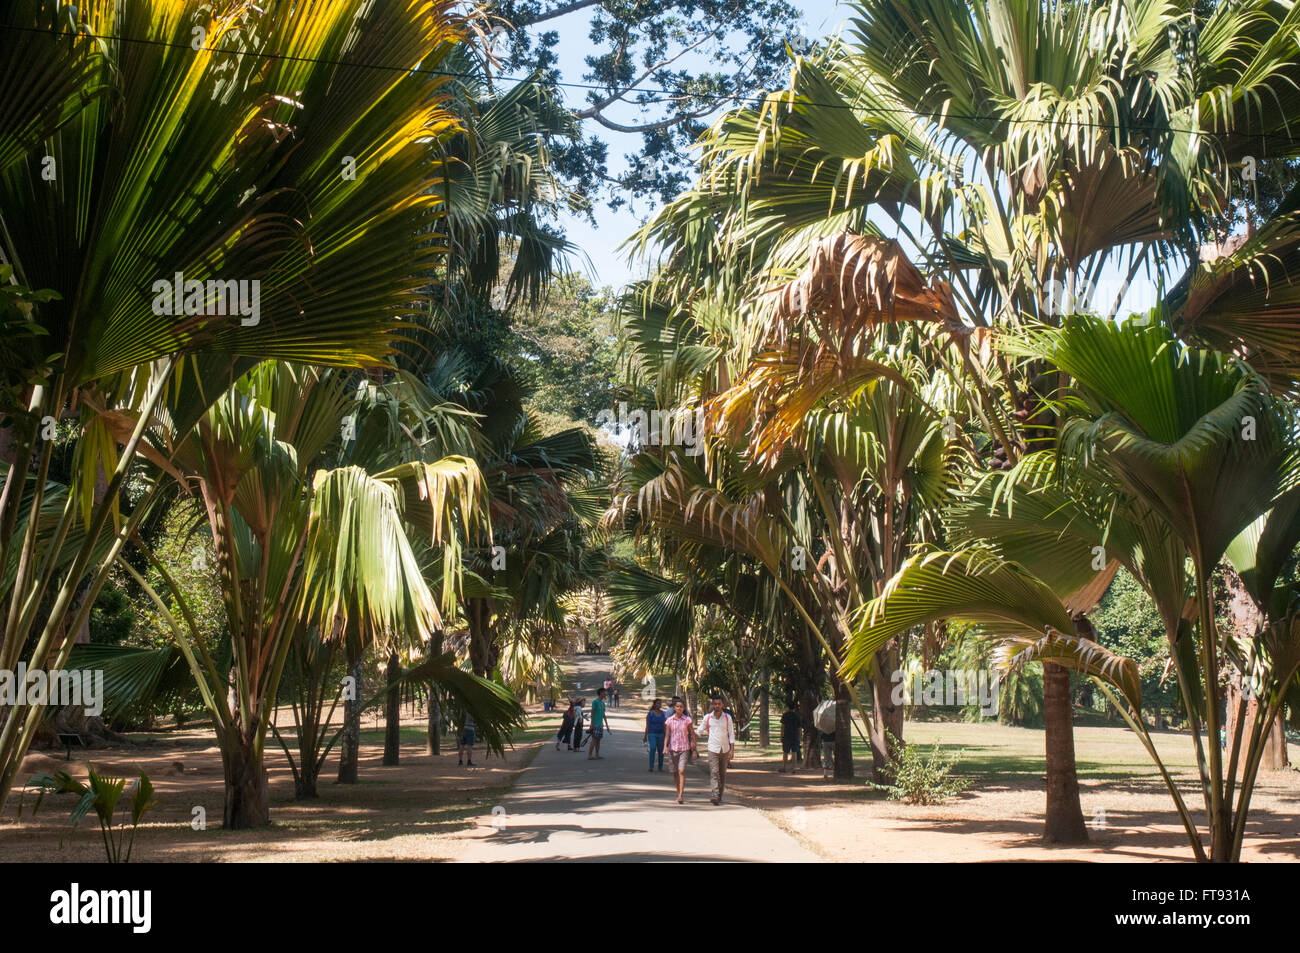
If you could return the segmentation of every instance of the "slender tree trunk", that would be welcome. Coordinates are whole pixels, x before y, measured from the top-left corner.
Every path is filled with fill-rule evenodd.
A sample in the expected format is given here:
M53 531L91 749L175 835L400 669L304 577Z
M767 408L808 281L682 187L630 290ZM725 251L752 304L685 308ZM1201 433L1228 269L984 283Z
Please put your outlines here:
M318 755L318 743L320 731L325 730L320 726L321 710L314 693L309 692L306 704L303 708L303 722L298 731L298 764L294 779L296 800L306 800L318 798L317 781L320 768L320 759Z
M820 660L820 650L814 654L811 645L811 639L803 629L801 663L793 671L797 705L801 719L802 731L802 767L809 769L821 766L820 735L814 722L814 714L822 694L822 682L825 673Z
M1258 630L1262 620L1259 610L1236 571L1227 568L1225 575L1229 596L1227 608L1237 637L1249 640ZM1283 720L1281 714L1270 727L1264 740L1260 770L1269 771L1284 770L1289 766ZM1226 707L1226 735L1230 751L1235 734L1237 715L1241 699L1240 678L1238 674L1229 684ZM1247 705L1239 767L1239 772L1244 772L1247 755L1246 749L1258 711L1258 700L1252 697Z
M814 714L817 707L815 694L811 687L799 693L799 706L803 730L803 767L811 769L821 766L820 735L814 720Z
M354 784L358 781L359 749L363 684L363 657L358 657L349 666L349 676L353 679L351 697L344 697L344 724L341 738L338 777L338 783Z
M1043 840L1051 844L1081 844L1089 840L1081 808L1076 770L1073 734L1073 718L1068 669L1054 663L1043 662L1046 774L1046 820Z
M440 700L437 688L430 685L428 699L427 738L426 743L426 753L433 756L440 755L441 740L439 718L440 720Z
M309 800L318 798L317 784L319 771L317 766L304 763L300 768L299 774L295 781L295 800Z
M1261 770L1272 771L1283 771L1288 769L1290 765L1285 734L1285 721L1280 713L1270 727L1264 742L1264 750L1261 765Z
M770 746L770 701L769 696L768 673L765 667L761 672L762 684L760 690L759 735L759 743L761 747L766 748Z
M852 749L852 735L853 729L851 699L848 684L839 679L836 674L832 673L831 680L835 703L836 726L835 733L834 778L847 779L854 777Z
M892 644L876 652L876 660L882 677L871 680L873 700L873 718L869 733L872 750L873 766L873 781L878 784L886 784L892 782L885 770L897 757L899 748L903 742L905 706L894 702L895 673L899 670L899 653L896 645Z
M386 766L394 766L399 764L400 752L400 692L396 682L401 676L401 666L398 654L395 650L390 653L387 665L386 674L388 685L385 702L385 712L386 724L384 753L382 763Z
M1274 721L1262 743L1263 748L1260 766L1260 771L1281 771L1289 768L1283 719L1280 714ZM1226 740L1230 751L1237 727L1237 718L1242 694L1238 677L1234 677L1227 690L1226 711ZM1252 698L1247 701L1242 732L1241 752L1237 766L1238 782L1243 775L1247 758L1247 748L1252 728L1258 715L1259 703L1257 698Z
M237 732L222 745L223 770L225 779L225 793L223 817L223 827L231 830L269 826L269 793L267 775L261 758L255 755L251 740Z
M426 753L435 756L440 755L441 742L440 725L440 695L436 683L430 682L428 686L428 711ZM431 638L428 649L428 658L433 659L443 652L443 636L440 631L436 631Z
M100 505L107 494L108 479L101 464L96 469L96 476L93 497L95 505ZM78 592L73 613L74 617L83 607L93 580L89 575L84 581ZM90 644L90 615L87 615L74 637L74 643L79 644Z
M470 633L470 657L473 674L486 678L491 669L491 634L489 630L490 612L487 599L474 599L469 601L466 614Z

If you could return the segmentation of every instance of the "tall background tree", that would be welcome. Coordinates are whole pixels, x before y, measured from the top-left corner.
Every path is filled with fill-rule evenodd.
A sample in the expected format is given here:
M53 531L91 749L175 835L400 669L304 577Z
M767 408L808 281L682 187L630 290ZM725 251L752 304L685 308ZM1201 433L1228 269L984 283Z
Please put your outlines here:
M787 65L787 44L808 48L798 9L782 0L495 0L486 10L502 27L495 45L502 72L520 76L536 73L565 90L575 119L584 123L581 134L556 149L557 167L564 179L591 201L601 195L613 209L621 207L633 196L667 201L690 181L690 147L714 113L782 83ZM583 58L585 69L577 76L565 72L556 51L560 41L559 20L574 29L579 16L587 19L591 52ZM609 134L640 138L639 146L623 156L631 170L620 175L610 174Z

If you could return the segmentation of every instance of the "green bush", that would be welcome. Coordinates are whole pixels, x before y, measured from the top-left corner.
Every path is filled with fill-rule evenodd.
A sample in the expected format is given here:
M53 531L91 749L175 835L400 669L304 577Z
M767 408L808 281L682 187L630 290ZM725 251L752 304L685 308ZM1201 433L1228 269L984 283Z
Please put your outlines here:
M70 815L70 821L75 828L92 808L99 821L107 862L112 863L129 863L140 821L157 803L153 787L147 774L143 773L128 791L126 779L101 775L88 763L88 778L86 782L75 779L66 770L51 774L45 773L29 779L28 785L39 792L33 814L38 811L46 794L72 794L80 796ZM128 832L125 822L115 826L114 819L117 807L124 794L130 797L130 828Z
M889 799L919 805L933 805L942 803L956 796L969 786L969 780L951 777L950 773L959 758L945 759L936 741L927 759L915 744L903 744L895 761L883 770L893 783L881 787L888 792ZM898 746L898 741L890 735L890 747Z

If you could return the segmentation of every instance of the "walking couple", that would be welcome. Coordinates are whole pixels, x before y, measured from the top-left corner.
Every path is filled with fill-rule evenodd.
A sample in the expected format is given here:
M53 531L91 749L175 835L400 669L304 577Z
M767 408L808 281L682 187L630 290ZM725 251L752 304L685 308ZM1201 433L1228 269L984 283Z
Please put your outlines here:
M567 750L580 751L584 745L583 734L583 706L586 700L581 698L576 700L570 700L570 706L563 714L561 724L556 736L556 751L563 742ZM608 727L606 712L606 689L600 688L592 705L590 726L587 738L591 743L588 759L604 759L600 754L601 742L607 730L611 735L613 730Z
M697 732L693 730L694 722L687 712L685 704L679 697L672 700L672 715L664 716L661 699L655 698L647 717L643 740L649 748L650 770L654 769L657 754L660 772L666 747L676 786L676 803L684 804L685 771L691 760L697 753L696 734L707 739L711 789L711 804L720 805L724 793L727 768L735 752L735 735L734 720L730 712L724 710L724 702L720 694L711 697L711 711L705 715Z

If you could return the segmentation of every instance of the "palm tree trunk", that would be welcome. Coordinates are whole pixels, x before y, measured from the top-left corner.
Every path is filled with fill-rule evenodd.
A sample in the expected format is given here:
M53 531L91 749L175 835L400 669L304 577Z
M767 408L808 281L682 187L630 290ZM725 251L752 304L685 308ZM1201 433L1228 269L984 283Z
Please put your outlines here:
M428 693L427 700L428 708L426 753L433 756L440 755L441 740L440 725L440 698L437 685L431 682L428 686ZM436 657L442 653L443 645L442 631L435 631L430 640L427 657L431 659Z
M338 783L355 784L358 779L359 745L362 697L363 657L358 657L350 663L349 675L353 679L351 697L344 698L344 726L342 732L338 776Z
M305 761L301 765L298 775L295 781L295 800L307 800L319 798L317 785L319 774L319 764Z
M470 655L473 674L482 677L487 677L490 670L491 654L491 634L489 630L489 609L487 599L473 599L468 602L466 614L470 636Z
M759 734L759 742L761 747L766 748L770 746L770 705L768 679L768 673L765 667L761 672L762 684L760 691Z
M1043 840L1050 844L1081 844L1089 840L1081 809L1075 761L1069 670L1055 663L1043 662L1045 741L1047 792L1046 819Z
M1227 608L1236 635L1241 639L1248 640L1254 637L1261 624L1261 614L1237 572L1227 568L1224 573L1228 592ZM1285 770L1289 766L1283 720L1280 716L1269 726L1263 742L1263 753L1259 769L1267 771ZM1237 731L1237 717L1241 704L1241 678L1238 673L1229 683L1226 710L1226 734L1230 747ZM1256 720L1259 703L1257 698L1250 698L1246 709L1245 738L1250 736L1249 728ZM1244 751L1239 764L1244 772L1246 759Z
M830 677L835 705L836 725L835 732L834 778L847 779L854 777L852 746L852 705L848 685L833 672Z
M230 830L255 828L269 826L269 792L266 772L262 759L254 750L252 740L237 730L230 733L221 746L225 781L225 792L223 816L223 826Z
M873 781L878 784L887 784L892 782L885 770L896 758L903 740L904 726L904 707L894 702L894 687L893 674L900 668L898 648L893 644L878 651L875 656L881 677L871 681L874 714L868 733L872 749L873 767Z
M799 705L801 721L803 728L803 768L814 768L820 766L820 746L819 735L814 720L814 713L816 708L813 692L804 689L799 695Z
M1285 740L1284 721L1280 713L1268 730L1262 745L1260 771L1283 771L1290 766ZM1238 729L1238 714L1242 709L1242 690L1237 676L1228 684L1226 708L1226 736L1230 747ZM1245 740L1250 737L1250 729L1259 716L1259 698L1252 697L1246 703L1242 722L1243 738L1243 753L1238 763L1237 780L1240 781L1246 767Z
M427 703L428 707L426 753L432 756L440 755L441 740L440 729L440 700L437 689L430 685Z
M388 686L385 702L385 717L386 721L385 744L382 764L386 766L394 766L399 764L400 752L400 691L395 683L401 677L401 666L398 654L395 650L390 653L387 665L386 676Z
M1205 699L1210 800L1209 808L1211 840L1210 862L1227 862L1231 860L1232 844L1232 821L1225 803L1225 770L1220 742L1222 692L1219 683L1219 662L1218 637L1215 624L1212 584L1208 573L1199 564L1195 566L1195 581L1198 616L1199 644Z
M1280 713L1268 728L1268 733L1264 742L1264 751L1260 769L1267 771L1286 771L1290 766L1285 733L1285 721Z
M320 706L317 695L309 688L306 703L303 707L302 722L298 730L298 764L295 773L295 800L314 799L318 797L317 784L321 762L318 751L320 735L324 729L320 724Z

